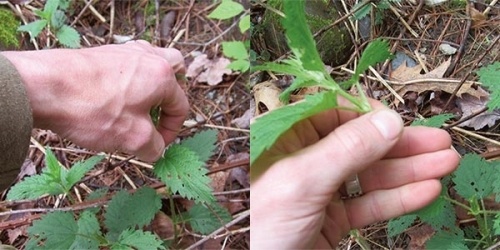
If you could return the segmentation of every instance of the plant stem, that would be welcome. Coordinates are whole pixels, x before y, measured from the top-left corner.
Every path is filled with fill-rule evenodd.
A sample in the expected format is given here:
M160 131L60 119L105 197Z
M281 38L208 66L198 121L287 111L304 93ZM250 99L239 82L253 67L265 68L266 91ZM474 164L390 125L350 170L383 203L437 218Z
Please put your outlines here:
M453 204L454 204L463 208L467 210L467 211L471 211L473 209L468 206L453 199L447 196L443 196L445 195L441 196L446 200Z

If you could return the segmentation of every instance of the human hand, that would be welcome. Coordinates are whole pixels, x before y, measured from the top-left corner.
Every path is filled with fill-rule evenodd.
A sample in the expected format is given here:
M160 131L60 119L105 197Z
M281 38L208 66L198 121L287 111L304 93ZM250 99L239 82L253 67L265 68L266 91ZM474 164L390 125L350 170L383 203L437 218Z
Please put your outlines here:
M283 135L273 147L255 162L251 169L252 176L251 201L251 245L253 249L336 248L339 242L351 229L359 228L378 221L385 220L419 209L433 201L440 194L441 186L437 179L453 171L457 166L459 159L458 155L450 149L451 139L445 131L426 127L403 127L402 121L398 114L384 107L381 103L372 101L373 112L360 116L352 112L337 110L327 111L299 123ZM341 199L344 180L354 174L358 174L364 195L349 199Z
M133 154L145 161L154 161L160 157L166 145L174 140L189 110L189 105L184 92L177 82L175 74L185 74L185 67L183 58L179 50L171 49L155 48L145 41L138 41L120 45L111 45L77 50L57 49L51 50L16 52L2 52L18 70L25 85L33 114L35 127L51 130L81 146L96 150L109 152L122 151ZM149 113L151 109L158 106L162 109L158 127L154 127Z

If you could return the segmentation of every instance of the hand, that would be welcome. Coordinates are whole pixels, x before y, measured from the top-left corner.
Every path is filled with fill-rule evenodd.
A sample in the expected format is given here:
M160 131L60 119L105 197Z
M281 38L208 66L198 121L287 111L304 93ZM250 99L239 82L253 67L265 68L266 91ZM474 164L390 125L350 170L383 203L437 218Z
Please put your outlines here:
M189 105L184 92L177 82L175 74L185 74L184 59L178 50L155 48L145 41L138 41L120 45L112 45L76 50L61 49L19 52L2 52L18 70L25 85L33 112L35 127L51 130L81 146L96 150L109 152L122 151L133 154L146 161L154 161L160 157L166 145L174 140L189 110ZM162 111L158 127L154 127L149 114L150 110L159 105Z
M441 186L437 179L453 171L457 166L459 159L458 155L450 149L451 140L448 134L443 130L421 127L403 127L402 121L397 113L386 108L381 103L373 101L374 111L361 116L351 112L335 110L325 112L297 124L282 136L275 145L252 166L251 213L251 246L255 249L336 248L339 242L351 229L360 228L375 222L392 218L421 208L428 204L440 194ZM364 195L350 199L341 199L342 186L347 177L358 174Z

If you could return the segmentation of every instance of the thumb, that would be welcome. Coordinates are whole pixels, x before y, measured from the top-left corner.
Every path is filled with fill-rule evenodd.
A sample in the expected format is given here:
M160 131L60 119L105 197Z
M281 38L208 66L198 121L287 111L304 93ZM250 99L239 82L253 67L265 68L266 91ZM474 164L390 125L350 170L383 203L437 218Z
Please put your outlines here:
M386 108L383 108L366 114L345 123L337 128L317 143L306 148L298 152L291 157L287 158L282 161L284 167L288 166L287 172L291 175L297 176L299 173L302 184L296 183L301 187L300 196L305 197L324 194L330 194L338 189L343 183L347 177L360 172L371 164L383 158L387 153L397 142L403 130L403 123L401 117L396 112Z

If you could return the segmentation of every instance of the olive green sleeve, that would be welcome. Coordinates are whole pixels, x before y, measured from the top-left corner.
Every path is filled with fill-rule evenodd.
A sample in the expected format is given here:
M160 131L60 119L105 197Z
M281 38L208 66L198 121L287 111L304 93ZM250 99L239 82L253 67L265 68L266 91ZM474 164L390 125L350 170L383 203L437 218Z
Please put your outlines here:
M17 176L28 151L33 121L31 109L29 105L29 101L23 84L20 75L12 64L4 56L0 55L0 192L10 186Z

